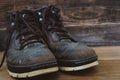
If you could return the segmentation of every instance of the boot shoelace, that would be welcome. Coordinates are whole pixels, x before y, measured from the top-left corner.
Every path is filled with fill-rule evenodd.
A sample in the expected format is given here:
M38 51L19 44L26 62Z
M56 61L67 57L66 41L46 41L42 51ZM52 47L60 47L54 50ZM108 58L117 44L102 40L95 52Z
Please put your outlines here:
M12 22L11 25L13 25L11 29L10 30L10 35L8 37L7 41L7 45L4 53L3 56L0 66L0 68L1 68L4 62L5 58L7 54L7 52L9 48L12 35L15 30L16 32L17 30L18 34L16 39L19 39L20 47L19 51L20 50L21 50L25 48L30 44L35 43L40 43L44 44L44 42L40 36L41 32L39 30L37 26L38 26L37 21L38 20L35 20L36 15L31 11L23 11L22 15L20 12L16 12L15 18L15 22Z
M76 42L69 34L66 30L63 25L63 20L62 22L61 17L59 13L59 9L55 7L52 5L48 6L48 7L43 9L43 19L42 26L45 26L46 29L52 33L56 33L58 36L60 41L63 40L67 39L72 41ZM47 24L46 26L44 25Z

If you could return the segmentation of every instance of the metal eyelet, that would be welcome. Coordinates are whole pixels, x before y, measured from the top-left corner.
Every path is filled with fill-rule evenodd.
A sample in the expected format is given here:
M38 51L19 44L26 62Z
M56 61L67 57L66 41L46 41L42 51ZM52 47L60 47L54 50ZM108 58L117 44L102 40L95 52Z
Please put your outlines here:
M23 14L22 17L25 17L26 14Z
M41 12L37 12L39 13L37 14L41 16L43 14Z
M39 18L40 23L43 19L41 18Z
M55 13L54 9L52 12L53 13Z
M11 25L12 27L16 25L15 24L14 22L11 22Z

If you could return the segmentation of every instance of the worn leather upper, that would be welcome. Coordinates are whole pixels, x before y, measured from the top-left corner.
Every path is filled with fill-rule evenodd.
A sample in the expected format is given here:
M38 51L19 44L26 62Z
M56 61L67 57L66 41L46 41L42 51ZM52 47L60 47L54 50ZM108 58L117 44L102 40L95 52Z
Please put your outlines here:
M25 34L18 32L20 31L14 30L14 33L13 31L12 36L10 40L10 43L9 48L7 52L7 62L9 65L20 66L28 66L40 64L42 65L43 63L43 65L48 63L52 63L56 62L56 60L54 56L50 50L49 50L47 46L44 42L44 41L43 39L43 43L39 41L41 39L42 41L42 37L40 36L37 37L39 38L33 38L36 36L30 37L32 38L30 39L26 39L26 42L24 39L26 38L30 38L29 36L33 35L30 33L29 27L28 29L30 34L26 33L23 33ZM21 22L21 24L18 24L15 22L16 25L18 25L20 26L16 28L21 28L23 24L23 27L27 26L25 24ZM27 42L32 42L28 44L22 48L21 47L23 41L20 40L23 38L24 42L24 44L29 43ZM29 14L23 14L24 16ZM37 41L38 42L33 42L33 41ZM17 26L13 26L11 27L15 27ZM32 27L36 27L38 26L34 26ZM25 31L23 30L25 29L21 30L21 31ZM31 16L33 15L28 15ZM29 20L28 18L27 20ZM34 35L36 34L32 34Z
M46 15L46 21L48 21L46 22L47 24L44 25L44 26L42 26L42 29L41 29L45 37L44 38L52 52L52 51L56 58L57 58L59 64L65 63L64 64L69 64L69 62L73 62L74 65L76 62L84 62L85 61L87 62L87 61L91 61L91 60L97 60L97 56L94 50L89 47L88 47L82 43L78 42L77 41L73 39L72 36L68 33L67 30L65 30L65 28L64 28L63 24L62 24L61 17L60 17L60 14L58 14L59 13L59 9L57 10L57 8L54 9L53 5L52 7L50 6L50 7L48 7L49 8L49 14ZM70 36L67 38L66 36ZM50 7L51 7L51 10L50 10ZM56 13L56 12L58 12ZM58 28L56 29L56 28ZM59 34L61 34L59 35ZM48 13L48 12L47 12ZM48 23L47 22L48 22ZM65 31L64 30L65 30ZM65 36L64 36L65 35ZM71 38L72 38L72 39Z

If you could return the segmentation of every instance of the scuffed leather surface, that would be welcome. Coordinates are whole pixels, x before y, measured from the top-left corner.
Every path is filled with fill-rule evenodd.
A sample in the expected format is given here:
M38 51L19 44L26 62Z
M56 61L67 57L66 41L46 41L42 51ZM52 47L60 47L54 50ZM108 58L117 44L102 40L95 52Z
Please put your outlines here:
M65 61L70 61L68 60L73 61L83 61L90 58L95 57L97 56L94 51L95 50L93 50L90 48L81 43L77 42L65 41L60 41L62 42L57 42L53 44L51 44L51 48L56 57L57 57L58 61L64 60Z
M8 51L7 60L8 63L14 65L21 66L37 64L40 63L38 64L43 64L49 62L56 61L55 58L51 52L47 47L45 44L37 43L35 43L28 47L22 50L19 50L20 44L19 45L19 40L16 40L17 33L15 31L12 36L11 43Z

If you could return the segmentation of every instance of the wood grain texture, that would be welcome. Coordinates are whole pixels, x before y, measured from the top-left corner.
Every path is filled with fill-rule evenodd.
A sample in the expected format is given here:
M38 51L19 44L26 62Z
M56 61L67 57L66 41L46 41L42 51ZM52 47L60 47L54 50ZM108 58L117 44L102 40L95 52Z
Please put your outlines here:
M93 47L93 48L98 55L99 56L99 60L120 60L120 46L108 46L104 47Z
M61 13L65 23L65 26L70 26L67 28L69 33L70 31L76 39L77 37L77 40L83 42L88 45L97 46L102 46L100 45L109 46L115 46L120 45L120 14L120 5L117 4L120 4L120 1L116 0L99 0L101 1L95 0L26 0L28 1L24 0L4 0L0 1L0 35L5 36L7 35L3 34L2 35L1 28L5 28L9 26L8 25L6 18L7 15L6 14L7 11L18 10L29 8L39 8L45 4L49 3L54 4L59 4L63 8ZM1 36L0 37L0 43L3 43L5 43L4 42ZM90 5L84 6L80 6L80 4L86 5L84 4L88 4ZM2 48L4 47L0 44L0 48ZM70 6L68 7L67 8L67 3ZM78 5L76 8L76 4ZM72 17L69 16L71 15ZM64 3L66 4L63 4Z
M15 79L17 80L107 80L105 79L114 80L120 80L120 60L100 60L99 63L100 63L99 66L85 70L81 71L73 72L64 72L58 71L60 72L45 75L39 76L33 78L25 79ZM13 78L11 78L8 74L6 70L6 69L5 65L0 71L0 80L16 80Z
M120 46L115 46L111 47L107 46L109 47L93 47L94 51L95 50L99 57L99 66L96 66L96 67L81 71L73 72L61 72L61 71L54 73L40 76L32 78L26 79L16 79L17 80L107 80L105 79L112 80L120 80ZM4 65L0 70L0 80L16 80L13 78L12 78L8 75L6 65L5 63ZM0 53L0 54L4 53L2 52ZM1 55L0 57L1 60Z

